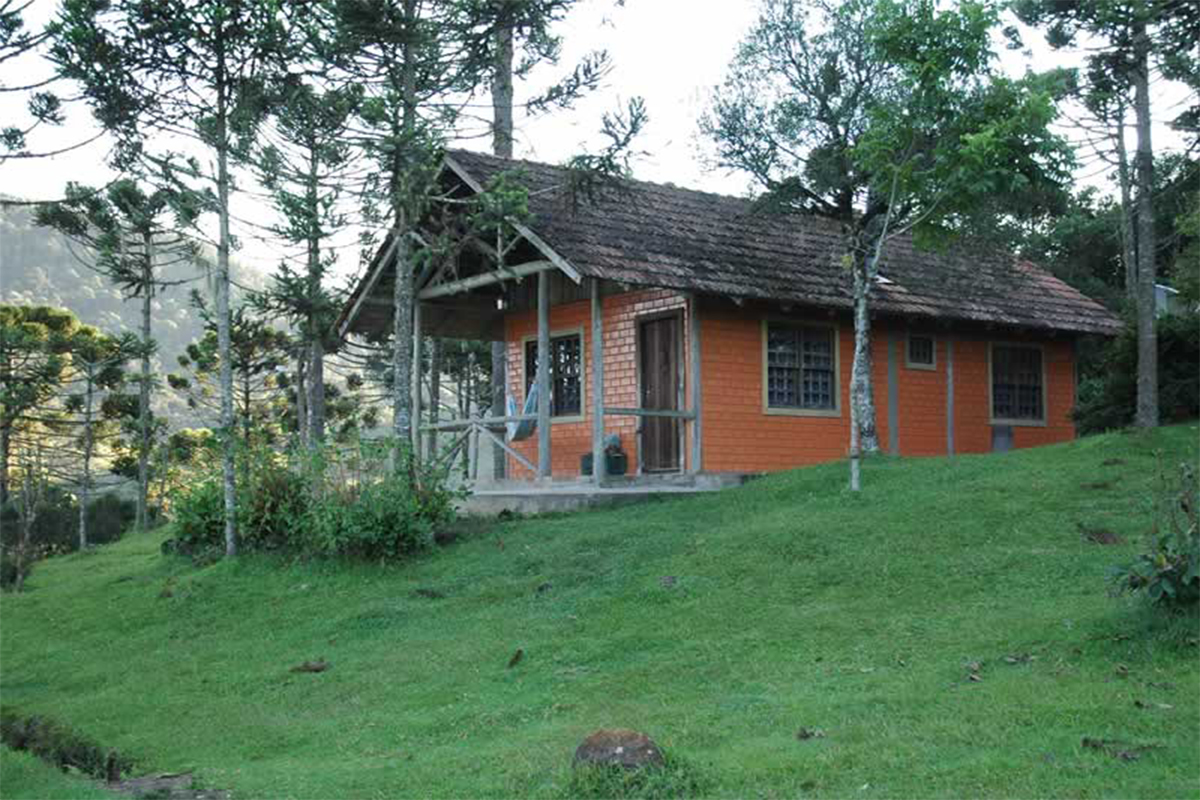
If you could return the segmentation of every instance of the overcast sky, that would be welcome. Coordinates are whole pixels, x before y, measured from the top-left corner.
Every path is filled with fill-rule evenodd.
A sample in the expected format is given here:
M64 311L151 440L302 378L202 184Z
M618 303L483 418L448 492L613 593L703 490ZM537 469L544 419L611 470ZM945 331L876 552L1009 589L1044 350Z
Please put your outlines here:
M516 85L518 104L566 70L588 51L605 48L615 64L605 86L571 110L528 120L517 116L516 156L535 160L559 163L589 145L597 145L600 116L635 96L644 97L651 121L636 146L643 154L633 164L637 178L732 194L745 194L750 188L745 177L704 170L705 143L699 138L697 122L739 42L756 19L757 0L630 0L620 7L611 0L583 0L559 28L565 44L560 66L541 68L528 83ZM68 180L100 185L111 176L103 164L106 149L98 144L60 157L0 164L0 192L39 200L57 197ZM1025 36L1028 52L1004 52L1003 68L1017 75L1028 67L1040 69L1078 63L1078 52L1050 52L1037 31ZM85 110L73 111L67 129L38 131L30 142L35 151L51 150L81 139L93 127ZM278 247L257 239L253 228L244 224L236 231L244 243L238 258L270 270L279 259ZM45 74L44 65L30 61L17 65L5 64L0 83L11 86ZM1103 186L1109 169L1083 153L1078 180ZM246 196L235 199L235 214L250 221L267 222L270 213ZM1185 96L1180 88L1157 83L1156 108L1169 109ZM358 249L345 240L337 272L345 276L358 272ZM58 0L35 0L28 18L35 26L53 15ZM1155 131L1155 147L1159 151L1180 146L1180 138L1160 124ZM19 118L13 96L0 94L0 121ZM476 138L465 146L486 150L491 144L488 138ZM1085 135L1067 125L1063 130L1074 139Z

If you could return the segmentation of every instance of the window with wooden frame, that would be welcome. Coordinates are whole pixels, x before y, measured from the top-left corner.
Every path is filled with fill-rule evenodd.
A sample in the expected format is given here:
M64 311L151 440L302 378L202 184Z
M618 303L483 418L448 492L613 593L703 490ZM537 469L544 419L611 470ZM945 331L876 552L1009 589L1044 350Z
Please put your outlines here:
M582 337L580 333L562 334L550 338L550 369L551 417L577 417L583 415L583 366ZM525 341L525 388L527 397L536 377L538 350L537 338Z
M820 325L800 325L770 321L765 324L765 371L764 398L767 412L834 416L839 413L838 392L838 350L835 327Z
M992 422L1007 424L1045 424L1045 380L1043 350L1037 346L1006 344L992 344L990 348Z
M934 336L910 333L907 338L906 353L906 367L914 369L936 370L936 341Z

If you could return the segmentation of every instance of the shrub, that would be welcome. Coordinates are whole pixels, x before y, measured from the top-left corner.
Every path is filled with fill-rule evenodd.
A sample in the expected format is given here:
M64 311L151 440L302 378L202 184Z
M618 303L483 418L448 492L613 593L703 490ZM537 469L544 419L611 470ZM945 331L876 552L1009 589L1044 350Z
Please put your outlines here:
M1127 319L1125 330L1104 348L1100 357L1093 359L1097 372L1084 377L1079 386L1077 406L1073 414L1081 435L1124 427L1133 423L1136 406L1137 384L1137 346L1136 323ZM1191 419L1200 416L1200 314L1191 311L1165 315L1158 319L1159 408L1163 422Z
M9 589L17 583L18 577L22 572L27 579L33 565L27 560L23 565L19 566L15 553L9 548L5 547L0 552L0 589Z
M96 497L88 506L87 515L89 544L105 544L117 541L122 535L136 521L136 501L124 498L115 493L111 492Z
M1200 536L1197 481L1195 472L1189 464L1180 466L1179 486L1167 489L1164 475L1164 488L1156 502L1155 519L1148 539L1146 552L1139 554L1132 563L1114 568L1114 579L1120 591L1142 592L1153 604L1171 608L1194 605L1200 602Z
M30 544L37 557L75 551L78 547L79 505L75 496L62 487L53 485L46 487L44 497L37 505L36 512L30 531ZM133 522L136 516L136 503L111 492L96 496L89 504L87 512L89 545L104 544L116 541ZM18 545L21 533L19 500L13 498L0 512L0 530L4 533L0 539L8 548Z
M223 542L224 532L224 499L222 479L219 474L200 481L182 492L172 505L177 544L182 551L189 552Z
M398 472L380 467L375 455L356 456L353 477L338 472L328 461L328 454L300 454L289 463L269 450L245 455L249 459L239 467L238 506L239 545L248 550L285 548L295 552L321 556L345 556L375 560L400 558L430 547L438 530L453 520L455 492L448 488L444 473L422 468L403 469ZM223 546L224 521L223 484L217 473L181 493L173 503L177 538L171 548L188 554ZM372 467L364 469L361 464L370 461Z

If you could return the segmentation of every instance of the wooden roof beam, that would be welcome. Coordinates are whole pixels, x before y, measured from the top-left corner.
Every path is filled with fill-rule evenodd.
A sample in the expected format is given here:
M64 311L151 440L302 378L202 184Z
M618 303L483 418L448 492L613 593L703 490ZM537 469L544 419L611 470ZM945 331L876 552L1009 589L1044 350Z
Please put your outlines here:
M509 280L518 280L524 277L557 268L557 265L549 261L536 261L504 268L427 288L418 293L418 299L426 300L460 293Z

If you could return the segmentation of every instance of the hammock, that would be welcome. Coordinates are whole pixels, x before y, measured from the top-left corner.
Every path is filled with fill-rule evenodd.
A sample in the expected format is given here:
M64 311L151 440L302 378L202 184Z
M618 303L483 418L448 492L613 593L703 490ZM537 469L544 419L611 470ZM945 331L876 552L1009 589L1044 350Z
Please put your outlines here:
M536 420L523 420L515 422L511 421L506 423L507 441L521 441L530 437L536 429ZM522 415L536 414L538 405L538 382L535 378L526 396ZM506 398L506 416L517 416L516 400L509 394Z

